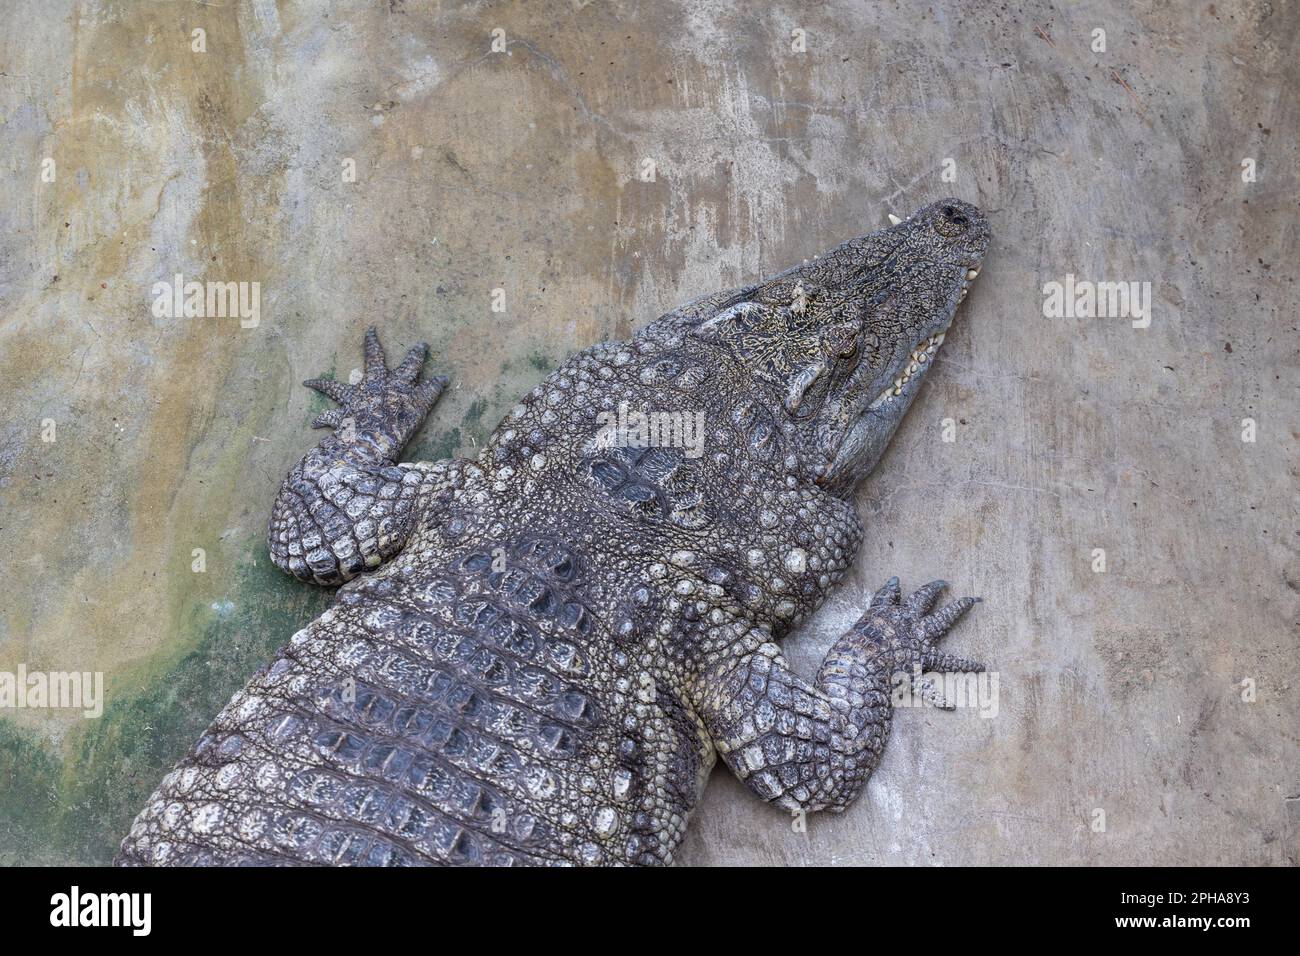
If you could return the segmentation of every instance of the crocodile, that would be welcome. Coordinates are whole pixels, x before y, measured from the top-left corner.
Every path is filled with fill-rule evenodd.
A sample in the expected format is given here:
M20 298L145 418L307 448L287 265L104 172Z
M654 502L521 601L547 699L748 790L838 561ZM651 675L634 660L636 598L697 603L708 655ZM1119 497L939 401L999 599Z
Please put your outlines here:
M860 619L834 642L812 680L791 670L778 645L846 575L864 536L852 492L875 466L923 383L989 246L989 222L974 205L947 198L763 281L697 299L639 328L627 341L601 343L569 358L508 413L476 458L399 464L399 456L447 385L446 377L422 377L428 348L420 343L390 369L374 327L364 335L364 375L352 384L320 378L303 383L338 402L312 423L331 432L288 472L275 500L268 538L273 563L298 579L338 589L330 608L298 632L236 694L146 802L115 858L122 865L343 864L347 865L670 864L718 756L755 795L789 812L844 811L860 793L886 747L898 675L981 671L983 664L939 651L938 640L977 599L966 597L935 609L946 582L934 580L904 598L896 576L868 598Z

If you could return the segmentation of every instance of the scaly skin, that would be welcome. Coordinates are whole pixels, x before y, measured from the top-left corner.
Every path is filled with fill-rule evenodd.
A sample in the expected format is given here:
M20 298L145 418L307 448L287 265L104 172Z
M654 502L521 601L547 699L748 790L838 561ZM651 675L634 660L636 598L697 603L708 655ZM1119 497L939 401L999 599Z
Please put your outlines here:
M718 754L756 795L791 810L843 810L859 794L881 755L890 728L890 676L912 669L980 670L981 665L939 653L935 643L974 599L929 612L944 584L928 584L903 602L894 578L871 601L862 619L832 647L814 681L790 672L776 643L816 608L846 572L862 539L850 492L875 464L915 395L988 244L988 227L978 209L949 199L761 284L708 296L652 322L628 342L602 344L571 357L507 416L476 460L399 465L396 458L446 384L441 378L418 382L423 345L389 373L373 329L366 337L366 374L359 386L309 381L342 404L315 422L335 429L289 473L276 500L268 542L275 563L301 579L340 586L334 606L302 630L233 699L150 799L121 846L123 864L346 863L376 864L669 863ZM686 447L645 447L608 427L618 408L698 414L703 425L701 456Z

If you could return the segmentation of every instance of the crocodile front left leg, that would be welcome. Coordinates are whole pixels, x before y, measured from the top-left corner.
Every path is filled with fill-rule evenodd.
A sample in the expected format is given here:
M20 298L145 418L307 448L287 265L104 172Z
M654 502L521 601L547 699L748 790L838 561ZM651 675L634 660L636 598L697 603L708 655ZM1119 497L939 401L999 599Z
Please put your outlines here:
M719 754L745 784L760 797L790 810L843 810L857 797L881 758L892 720L891 684L896 673L912 674L915 664L923 671L976 672L984 670L983 664L939 652L936 643L978 599L967 597L928 613L945 583L939 580L923 586L903 602L896 577L876 593L863 617L829 650L813 683L791 672L777 646L758 630L751 633L752 650L722 655L700 679L697 709Z
M290 470L278 493L269 528L269 548L274 564L302 580L336 586L379 564L400 550L410 532L428 470L421 467L395 464L397 457L448 383L440 376L417 382L428 349L423 343L411 349L398 367L389 370L375 328L366 332L364 377L356 386L320 378L303 383L337 401L341 407L319 414L312 426L335 429Z

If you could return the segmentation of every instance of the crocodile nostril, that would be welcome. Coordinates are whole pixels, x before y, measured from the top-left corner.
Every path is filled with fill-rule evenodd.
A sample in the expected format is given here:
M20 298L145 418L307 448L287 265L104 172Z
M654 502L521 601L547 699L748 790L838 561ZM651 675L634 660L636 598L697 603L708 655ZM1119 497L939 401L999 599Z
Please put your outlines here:
M959 226L965 226L969 224L969 220L967 216L954 206L945 206L942 210L942 214L947 221Z

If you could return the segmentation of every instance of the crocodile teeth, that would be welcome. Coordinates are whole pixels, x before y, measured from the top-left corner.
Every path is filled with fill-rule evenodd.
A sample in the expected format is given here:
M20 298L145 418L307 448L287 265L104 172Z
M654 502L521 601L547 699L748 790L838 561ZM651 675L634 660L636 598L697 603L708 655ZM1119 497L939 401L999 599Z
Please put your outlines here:
M979 276L979 270L975 269L969 269L966 275L968 280L973 280Z
M892 225L898 225L903 221L898 217L890 212L887 217Z
M870 403L869 408L874 409L900 395L911 379L936 352L945 339L946 330L930 336L912 351L910 363L903 374L896 378Z

